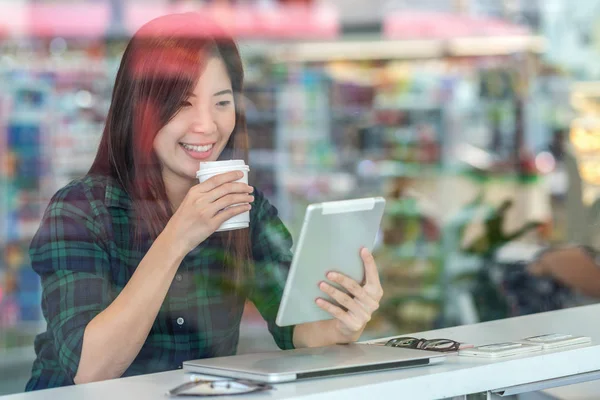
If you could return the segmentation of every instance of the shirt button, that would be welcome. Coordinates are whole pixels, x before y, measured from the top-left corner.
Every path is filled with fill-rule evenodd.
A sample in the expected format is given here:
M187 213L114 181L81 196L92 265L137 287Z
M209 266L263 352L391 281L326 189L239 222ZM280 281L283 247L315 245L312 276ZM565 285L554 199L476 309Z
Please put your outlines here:
M182 317L178 317L176 321L179 326L180 324L180 326L184 324L185 321L184 320Z
M181 282L183 278L181 274L176 274L175 278L177 282Z

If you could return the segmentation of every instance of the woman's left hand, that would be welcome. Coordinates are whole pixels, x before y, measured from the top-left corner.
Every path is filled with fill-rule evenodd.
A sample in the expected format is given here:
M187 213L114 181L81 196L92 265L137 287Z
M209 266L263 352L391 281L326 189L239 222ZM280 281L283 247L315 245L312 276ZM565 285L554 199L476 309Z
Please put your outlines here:
M338 343L357 341L372 315L379 307L379 303L383 295L383 291L375 261L368 249L362 248L360 253L365 269L365 281L362 285L351 278L337 272L329 272L326 277L331 281L336 283L347 290L348 294L325 282L320 283L321 290L327 294L344 308L342 308L322 298L315 300L318 306L335 317L336 334L339 338Z

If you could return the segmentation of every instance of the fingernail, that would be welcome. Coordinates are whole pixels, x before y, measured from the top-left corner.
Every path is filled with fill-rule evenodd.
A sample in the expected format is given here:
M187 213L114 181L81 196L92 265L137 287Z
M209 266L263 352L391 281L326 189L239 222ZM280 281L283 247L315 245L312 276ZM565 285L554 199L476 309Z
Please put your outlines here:
M321 289L325 289L326 288L326 284L323 282L321 282L320 281L319 286Z
M331 272L327 274L327 277L330 279L336 279L338 275L336 274L338 273Z

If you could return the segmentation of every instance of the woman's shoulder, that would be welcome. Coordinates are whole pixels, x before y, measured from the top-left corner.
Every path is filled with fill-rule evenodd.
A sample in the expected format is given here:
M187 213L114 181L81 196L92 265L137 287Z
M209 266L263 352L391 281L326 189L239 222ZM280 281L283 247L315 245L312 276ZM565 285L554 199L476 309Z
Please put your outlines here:
M109 239L107 227L109 219L105 202L106 191L110 184L109 179L92 176L86 176L73 180L58 190L52 198L43 216L39 227L30 244L29 253L33 269L40 274L45 274L63 269L75 268L79 271L95 272L99 264L98 260L105 256L106 243ZM77 260L75 262L66 262L67 259Z
M108 176L92 175L89 174L71 181L56 192L50 201L49 208L62 209L69 208L73 208L89 212L93 215L97 215L103 211L101 210L108 207L115 203L123 203L127 197L124 191L114 178Z

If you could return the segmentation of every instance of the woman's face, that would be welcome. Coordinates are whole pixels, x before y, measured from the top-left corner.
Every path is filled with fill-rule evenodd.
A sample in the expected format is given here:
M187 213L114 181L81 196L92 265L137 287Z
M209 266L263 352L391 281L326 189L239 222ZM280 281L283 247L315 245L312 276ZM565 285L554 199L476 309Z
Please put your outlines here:
M193 91L182 105L180 111L159 131L154 140L153 147L161 163L164 179L181 178L195 180L199 166L199 162L217 160L229 139L234 129L236 120L234 99L231 82L223 61L217 57L211 57L207 63Z

